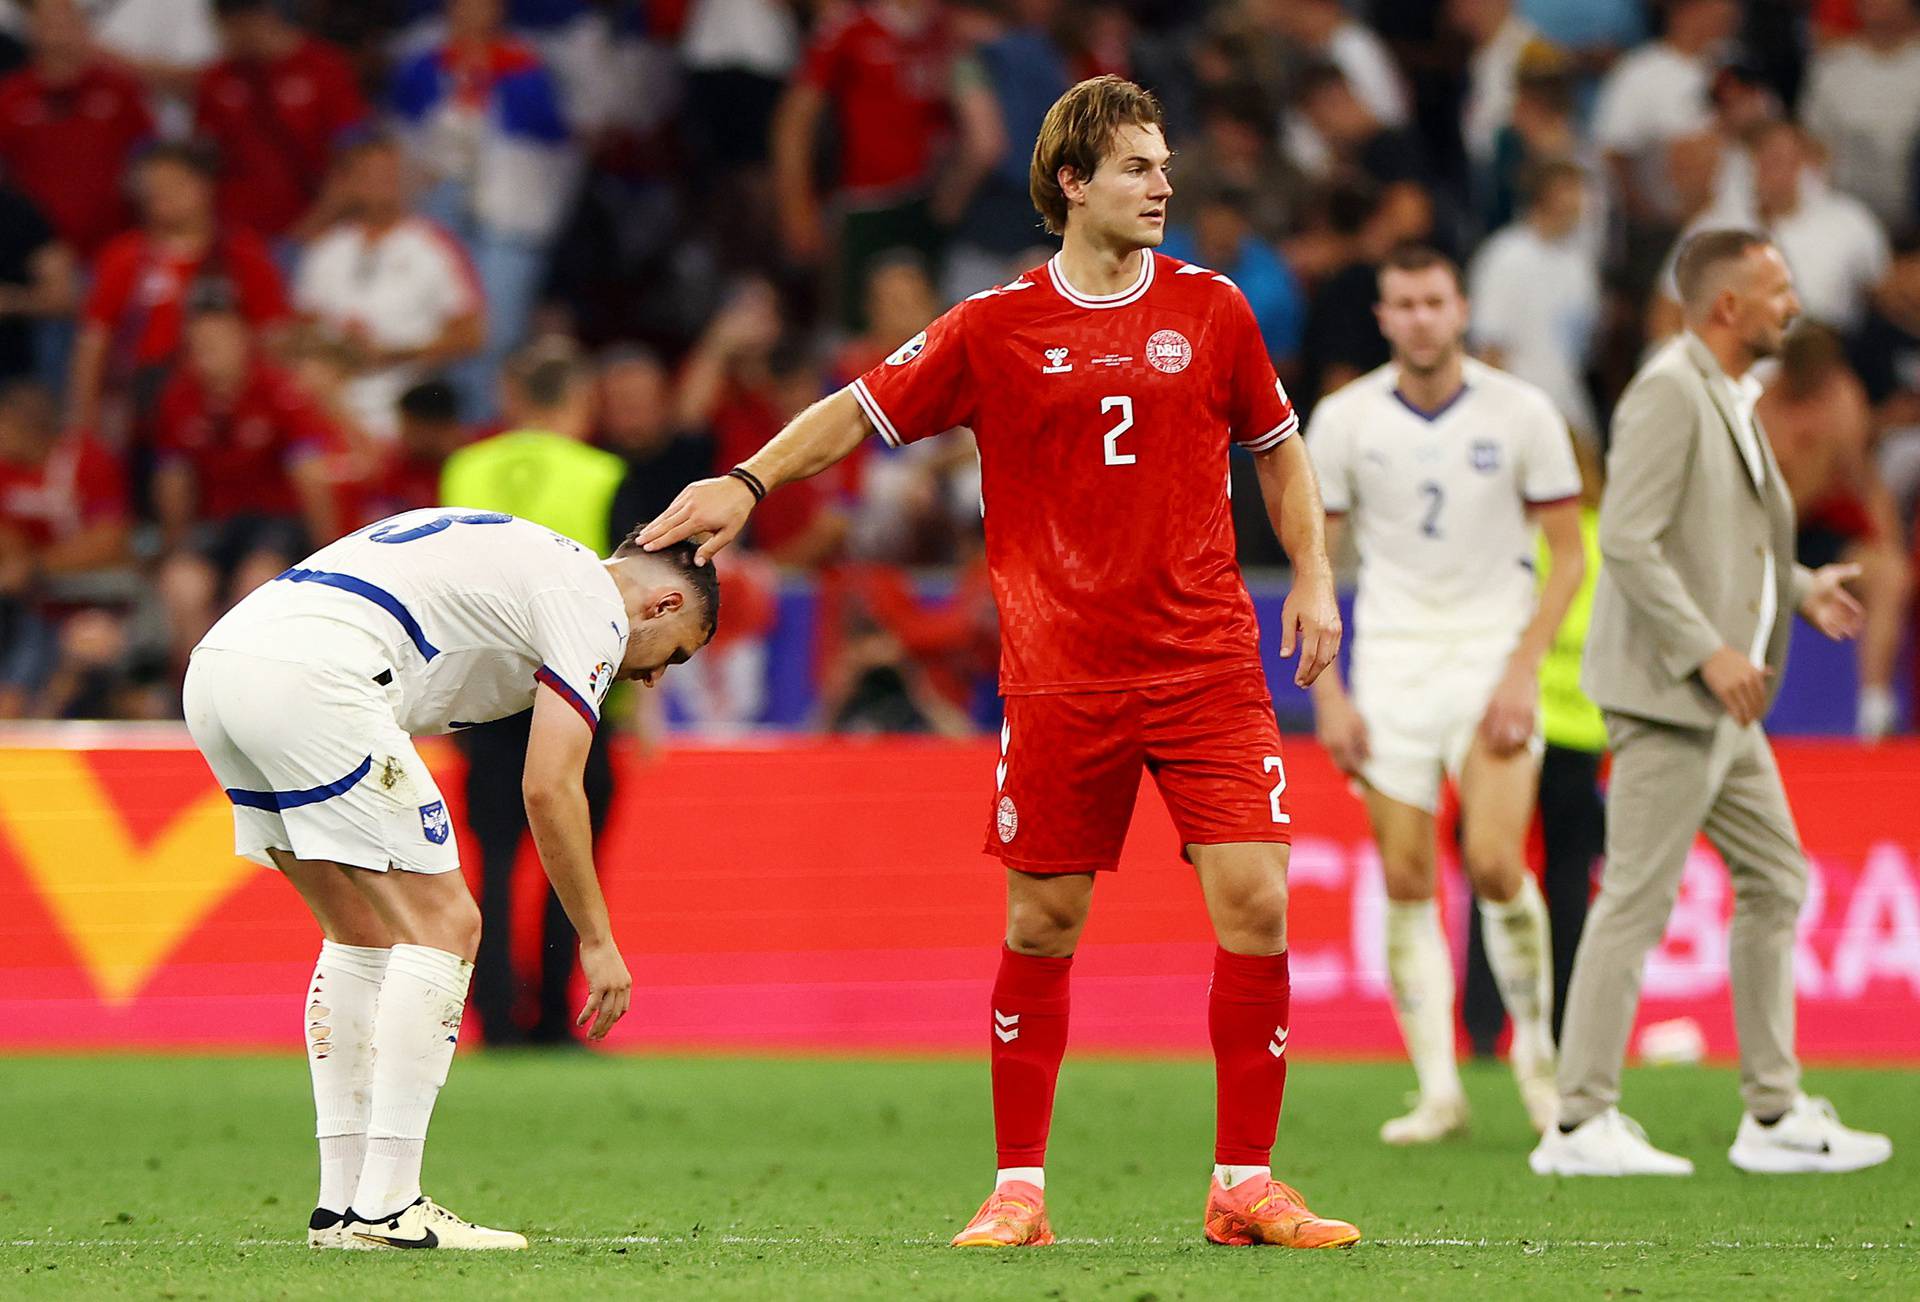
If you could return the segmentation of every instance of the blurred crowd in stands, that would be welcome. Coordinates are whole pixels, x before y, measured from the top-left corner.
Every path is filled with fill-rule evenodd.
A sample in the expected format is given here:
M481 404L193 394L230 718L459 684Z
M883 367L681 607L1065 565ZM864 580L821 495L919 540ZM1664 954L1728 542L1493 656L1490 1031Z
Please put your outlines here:
M1374 263L1401 241L1433 241L1468 268L1475 351L1547 389L1579 438L1603 447L1609 408L1648 347L1679 328L1669 263L1677 238L1707 224L1764 227L1793 264L1807 313L1759 408L1801 511L1804 559L1859 559L1873 623L1861 651L1864 731L1894 726L1894 668L1909 630L1910 544L1920 473L1920 18L1911 0L360 0L0 0L0 717L169 718L187 651L228 603L318 545L384 515L440 502L442 463L464 443L555 414L514 379L560 373L569 430L623 460L607 533L617 539L687 483L743 459L796 412L874 364L958 298L1006 280L1051 251L1027 199L1028 153L1047 105L1077 78L1119 72L1160 94L1177 154L1170 253L1227 272L1249 296L1281 374L1301 407L1387 359L1373 316ZM963 731L995 664L995 617L981 577L976 464L964 433L893 452L876 444L835 472L769 498L731 562L722 649L669 677L675 718L713 730L758 719L782 581L810 575L821 727ZM1246 464L1234 495L1248 565L1281 564Z

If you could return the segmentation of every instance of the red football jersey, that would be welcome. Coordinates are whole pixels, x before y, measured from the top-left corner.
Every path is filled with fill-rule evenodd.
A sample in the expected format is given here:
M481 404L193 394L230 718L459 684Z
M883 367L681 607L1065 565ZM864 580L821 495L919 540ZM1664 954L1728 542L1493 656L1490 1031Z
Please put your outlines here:
M1237 567L1228 493L1229 442L1267 451L1297 431L1297 417L1276 375L1247 300L1227 277L1148 251L1132 288L1098 298L1074 291L1055 260L959 304L852 385L857 401L886 441L897 446L961 425L973 428L980 449L988 565L1002 626L1001 691L1008 695L1117 689L1183 680L1259 663L1255 614Z
M352 64L342 52L318 38L304 37L291 51L262 65L229 57L200 73L195 106L195 132L216 146L221 164L217 201L222 218L270 237L284 233L306 213L319 191L334 157L334 145L343 133L369 116Z
M63 86L51 86L32 65L0 80L0 158L15 185L36 203L65 241L87 258L135 219L123 176L136 148L153 134L154 124L144 104L144 90L131 74L97 63Z
M157 450L163 463L183 460L194 469L198 495L197 516L204 520L224 520L240 516L293 517L300 512L300 500L289 470L297 460L330 452L339 440L331 420L283 372L257 360L242 389L226 409L218 406L190 367L180 367L159 395L155 418Z
M38 548L66 540L84 528L102 521L125 522L131 514L125 472L118 458L95 439L82 433L64 434L41 462L21 463L0 457L0 529L17 531L29 545Z
M946 24L937 18L915 33L896 26L880 13L864 6L833 11L819 26L798 75L800 80L822 92L832 106L839 135L839 187L845 196L872 203L909 191L925 182L947 128L950 51Z
M281 279L264 240L248 229L225 231L215 248L195 259L151 248L146 233L138 228L117 236L102 249L94 264L92 285L83 308L83 322L104 327L119 347L130 343L134 360L142 364L168 363L180 348L185 324L185 300L194 281L203 275L225 277L233 286L241 313L256 328L283 319L290 313ZM137 331L137 337L123 342L117 336Z

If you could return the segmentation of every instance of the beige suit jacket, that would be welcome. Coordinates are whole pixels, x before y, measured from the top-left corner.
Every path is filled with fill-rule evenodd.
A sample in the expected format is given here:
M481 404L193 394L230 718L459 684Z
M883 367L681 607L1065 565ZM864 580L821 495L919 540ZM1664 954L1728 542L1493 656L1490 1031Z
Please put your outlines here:
M1770 669L1769 708L1783 678L1791 625L1812 578L1794 559L1795 526L1792 503L1764 433L1757 430L1765 475L1756 486L1736 440L1737 419L1723 370L1702 341L1685 332L1648 359L1624 394L1614 415L1598 534L1603 557L1583 665L1582 686L1607 711L1689 727L1713 727L1725 712L1697 673L1702 663L1722 645L1747 653L1758 627L1766 554L1774 555L1777 611L1765 658Z

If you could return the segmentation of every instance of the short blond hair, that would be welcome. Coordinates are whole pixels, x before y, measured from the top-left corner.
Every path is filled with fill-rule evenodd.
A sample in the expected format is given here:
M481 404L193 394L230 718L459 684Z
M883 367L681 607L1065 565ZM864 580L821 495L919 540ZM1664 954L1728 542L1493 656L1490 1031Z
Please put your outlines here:
M1152 93L1130 81L1110 74L1080 81L1057 100L1049 110L1038 133L1030 169L1030 196L1048 232L1057 236L1065 233L1069 204L1058 179L1061 168L1068 168L1084 180L1091 177L1120 129L1127 126L1153 127L1164 132L1163 109Z

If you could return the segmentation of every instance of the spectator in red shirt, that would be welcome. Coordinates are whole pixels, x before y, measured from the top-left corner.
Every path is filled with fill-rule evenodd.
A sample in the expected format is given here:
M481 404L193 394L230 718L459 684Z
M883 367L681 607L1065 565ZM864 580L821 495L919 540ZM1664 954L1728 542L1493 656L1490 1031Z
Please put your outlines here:
M168 609L175 663L180 666L222 608L314 549L339 536L327 460L340 438L324 413L287 373L264 358L230 289L212 282L193 291L182 365L158 397L154 421L157 461L152 490L166 557L161 569L161 595Z
M216 203L222 221L274 238L304 239L320 231L333 215L319 201L341 134L369 116L351 64L342 52L291 23L274 0L214 0L226 57L199 75L195 99L195 132L216 146L221 161Z
M821 369L803 347L782 340L783 324L776 295L771 286L758 280L745 283L718 313L689 356L682 373L676 405L682 430L711 430L716 466L732 466L756 452L793 416L824 395ZM849 528L848 489L858 479L852 456L825 474L800 481L756 509L750 540L752 547L780 564L811 568L824 564L839 554Z
M0 81L0 159L13 181L39 207L60 237L82 257L89 257L133 219L121 178L130 158L155 129L138 80L97 56L86 19L73 0L39 0L28 6L33 62Z
M949 124L949 38L939 0L874 0L837 10L818 29L802 69L777 109L773 129L774 171L785 251L797 262L813 265L828 253L827 233L813 185L820 121L830 110L839 141L839 167L831 199L837 213L838 310L849 329L863 325L861 294L869 261L888 250L907 247L932 257L938 244L928 205L933 169Z
M43 386L18 380L0 389L0 717L11 718L33 712L33 704L58 663L58 626L62 608L48 604L62 585L75 578L115 567L125 560L129 520L125 479L118 461L95 441L76 432L62 434L56 404Z
M99 430L113 443L144 432L145 418L181 347L184 300L198 283L224 284L242 316L256 328L286 319L288 308L281 279L263 239L248 230L220 228L214 209L212 163L203 150L188 145L161 145L146 153L133 176L144 223L107 244L96 259L73 364L70 395L75 424Z

